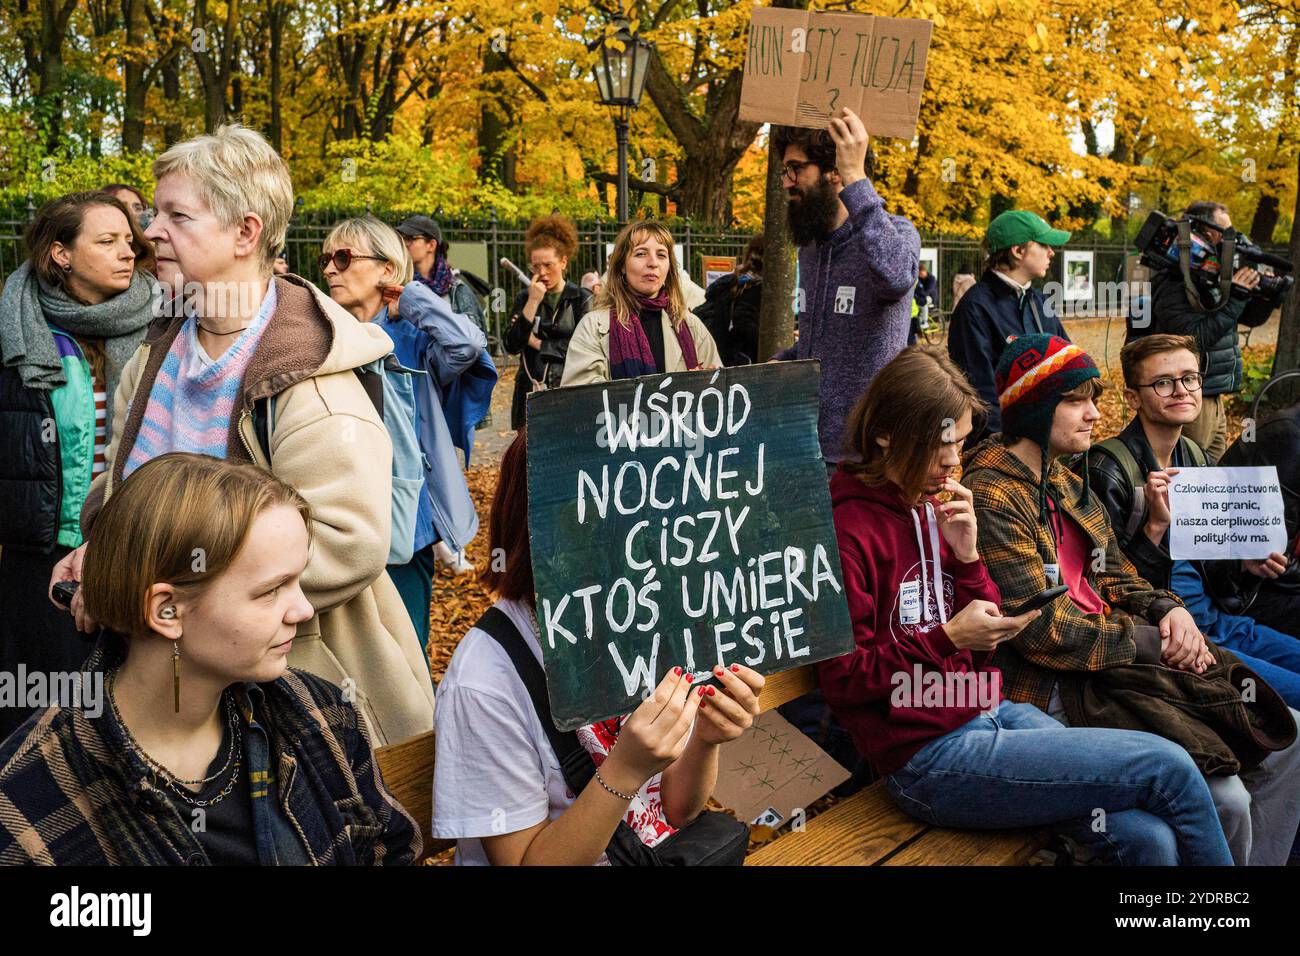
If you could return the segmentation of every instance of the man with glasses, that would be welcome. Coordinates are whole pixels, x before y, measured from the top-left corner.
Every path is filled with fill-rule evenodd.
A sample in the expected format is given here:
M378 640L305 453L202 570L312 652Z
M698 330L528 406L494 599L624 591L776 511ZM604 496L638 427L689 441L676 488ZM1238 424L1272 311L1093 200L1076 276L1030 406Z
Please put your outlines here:
M1131 341L1120 351L1127 403L1136 415L1120 435L1093 446L1087 458L1088 484L1107 510L1117 541L1142 578L1156 588L1175 592L1183 601L1204 636L1238 654L1293 707L1300 707L1300 642L1244 616L1229 614L1208 583L1216 579L1211 566L1220 562L1174 561L1169 554L1168 535L1171 519L1168 498L1168 484L1181 468L1206 466L1208 456L1184 431L1201 411L1203 380L1196 343L1192 337L1158 334ZM1263 578L1274 566L1287 567L1284 556L1275 553L1266 560L1241 562L1245 569Z
M948 335L948 356L963 370L984 400L988 414L984 425L972 438L972 446L984 436L1000 431L1001 419L994 373L1008 341L1027 334L1050 334L1069 342L1069 337L1047 298L1031 284L1047 275L1057 248L1069 240L1071 233L1051 228L1040 216L1026 210L1009 210L998 215L989 225L984 242L986 257L982 278L962 295L951 316Z
M843 422L876 373L907 345L913 290L916 283L920 248L919 233L905 217L889 214L867 175L870 164L869 138L859 117L846 107L823 129L774 127L775 145L783 159L783 183L788 193L788 216L793 241L799 248L799 284L794 304L799 330L796 344L774 355L773 360L816 358L821 362L819 439L829 472L843 456Z
M1127 340L1132 341L1144 335L1161 333L1191 336L1197 343L1202 360L1203 383L1199 416L1187 424L1186 431L1216 461L1227 448L1227 420L1223 396L1239 391L1243 382L1243 369L1237 326L1256 327L1267 321L1276 304L1271 300L1252 297L1247 293L1261 281L1258 272L1248 266L1235 271L1229 301L1216 311L1210 312L1218 303L1210 298L1218 293L1202 293L1199 308L1189 302L1181 274L1176 270L1157 270L1151 280L1151 321L1147 328L1130 326ZM1198 200L1187 207L1183 215L1201 221L1198 230L1207 241L1217 245L1232 226L1228 211L1221 203Z

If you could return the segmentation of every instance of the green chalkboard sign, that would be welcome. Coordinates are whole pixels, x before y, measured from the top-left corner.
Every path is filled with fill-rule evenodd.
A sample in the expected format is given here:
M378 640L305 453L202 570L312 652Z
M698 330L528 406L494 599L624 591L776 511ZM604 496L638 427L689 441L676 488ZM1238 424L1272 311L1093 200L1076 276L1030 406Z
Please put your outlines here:
M554 721L562 731L631 711L674 665L706 677L715 664L745 663L764 675L846 653L853 648L826 475L818 441L819 362L803 361L664 375L536 392L528 398L528 473L530 541L543 655Z

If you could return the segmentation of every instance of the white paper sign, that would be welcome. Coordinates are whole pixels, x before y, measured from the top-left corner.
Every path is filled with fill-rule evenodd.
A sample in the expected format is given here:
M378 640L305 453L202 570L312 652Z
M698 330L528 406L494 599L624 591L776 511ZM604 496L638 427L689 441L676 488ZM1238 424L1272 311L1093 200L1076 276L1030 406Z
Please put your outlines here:
M1171 517L1170 556L1176 560L1263 559L1273 552L1285 552L1287 539L1282 494L1275 466L1262 467L1184 468L1170 481L1169 496Z

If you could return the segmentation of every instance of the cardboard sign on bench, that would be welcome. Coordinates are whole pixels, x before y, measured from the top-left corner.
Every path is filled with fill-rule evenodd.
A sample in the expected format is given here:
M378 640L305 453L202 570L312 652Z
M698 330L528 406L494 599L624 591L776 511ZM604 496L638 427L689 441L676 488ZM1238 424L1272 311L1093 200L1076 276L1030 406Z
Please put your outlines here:
M850 773L777 712L769 711L759 715L749 729L739 737L722 745L719 756L719 770L713 796L717 801L735 812L738 818L752 824L778 828L850 777Z

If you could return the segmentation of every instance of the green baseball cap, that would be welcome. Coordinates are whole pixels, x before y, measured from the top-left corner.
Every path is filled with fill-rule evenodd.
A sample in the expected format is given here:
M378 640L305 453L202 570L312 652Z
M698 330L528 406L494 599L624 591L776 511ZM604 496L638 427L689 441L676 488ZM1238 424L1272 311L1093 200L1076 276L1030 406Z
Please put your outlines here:
M995 252L1030 241L1035 241L1048 246L1061 246L1069 240L1071 234L1066 231L1054 229L1038 215L1024 210L1010 210L999 215L991 222L987 230L985 240L990 252Z

